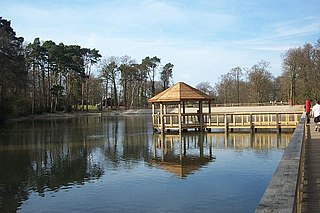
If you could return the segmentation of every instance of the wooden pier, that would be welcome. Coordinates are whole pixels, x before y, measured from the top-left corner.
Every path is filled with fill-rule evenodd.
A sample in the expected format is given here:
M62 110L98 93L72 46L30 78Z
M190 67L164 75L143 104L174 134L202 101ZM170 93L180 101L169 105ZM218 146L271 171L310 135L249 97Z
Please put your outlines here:
M186 131L190 130L201 131L207 130L208 131L214 130L227 132L230 131L243 130L247 130L253 132L257 131L257 129L274 129L278 131L285 128L294 129L297 125L303 112L299 111L297 112L245 112L223 113L219 113L215 112L198 114L199 113L165 113L160 116L160 113L152 115L153 127L156 130L161 132L174 130L179 131ZM235 106L235 111L237 110Z
M163 132L172 131L179 131L179 132L192 130L197 131L224 131L224 132L240 130L247 130L254 132L258 129L274 129L278 131L285 128L293 129L296 127L303 112L303 106L294 107L289 105L275 106L262 106L240 107L212 107L213 98L190 86L182 82L179 82L166 90L149 99L149 101L152 105L152 117L153 127L155 131ZM229 111L225 111L225 109L229 109Z

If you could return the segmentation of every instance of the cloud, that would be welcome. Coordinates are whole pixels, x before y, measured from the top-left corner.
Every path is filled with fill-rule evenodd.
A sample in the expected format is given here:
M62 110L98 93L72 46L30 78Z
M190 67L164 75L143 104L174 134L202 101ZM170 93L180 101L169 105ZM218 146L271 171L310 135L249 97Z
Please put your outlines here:
M216 82L220 75L227 73L231 68L238 66L245 68L250 67L262 59L271 62L272 74L279 74L281 70L281 54L290 48L301 45L305 42L316 41L315 37L319 35L320 19L317 13L312 13L312 9L318 7L314 5L307 10L298 14L299 6L290 2L285 5L281 5L285 2L271 1L262 5L254 1L243 2L235 1L168 1L164 0L118 1L86 1L80 0L39 2L11 0L4 2L4 18L12 19L12 25L19 36L25 37L27 41L32 42L34 38L39 37L43 40L52 40L57 43L62 42L66 44L78 44L85 47L98 49L103 56L119 56L128 55L140 62L145 56L157 56L161 58L162 64L169 63L174 64L174 75L175 81L185 81L193 85L205 81ZM285 6L289 7L286 13L282 12ZM296 14L291 14L292 10Z
M301 38L302 37L312 35L320 35L320 17L307 17L301 20L292 20L285 22L281 22L275 25L274 29L274 33L277 35L272 39L291 39L295 37Z

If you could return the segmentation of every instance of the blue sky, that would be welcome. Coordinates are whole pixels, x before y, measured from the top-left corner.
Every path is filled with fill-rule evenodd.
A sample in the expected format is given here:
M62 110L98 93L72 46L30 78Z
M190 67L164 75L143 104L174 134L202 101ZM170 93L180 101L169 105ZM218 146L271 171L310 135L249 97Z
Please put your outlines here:
M290 48L301 46L307 42L314 44L320 37L320 0L169 0L57 0L53 1L39 0L5 0L1 2L0 16L11 21L12 26L18 36L24 37L26 42L32 42L34 38L38 37L42 40L52 40L57 43L72 44L77 44L85 47L98 49L103 57L128 55L139 62L147 56L161 58L161 65L171 62L174 66L173 73L174 82L183 81L195 87L198 83L208 81L213 87L220 77L234 67L249 68L261 60L265 60L271 63L269 71L276 77L282 73L282 55Z

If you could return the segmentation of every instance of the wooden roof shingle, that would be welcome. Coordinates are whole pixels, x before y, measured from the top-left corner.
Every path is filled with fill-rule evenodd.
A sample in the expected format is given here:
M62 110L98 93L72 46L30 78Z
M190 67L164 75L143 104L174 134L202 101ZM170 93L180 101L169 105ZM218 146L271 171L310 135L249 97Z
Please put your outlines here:
M148 100L149 103L164 102L171 102L192 101L197 101L214 100L214 98L206 94L195 88L194 88L187 84L183 82L178 82L178 83L156 95Z

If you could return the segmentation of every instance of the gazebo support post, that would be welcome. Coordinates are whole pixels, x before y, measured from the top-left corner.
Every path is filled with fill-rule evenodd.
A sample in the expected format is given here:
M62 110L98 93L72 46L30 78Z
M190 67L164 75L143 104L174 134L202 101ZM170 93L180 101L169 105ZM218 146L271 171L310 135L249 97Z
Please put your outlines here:
M155 132L155 105L156 104L152 103L152 117L153 129Z
M202 103L202 102L203 101L199 101L199 119L200 131L203 131L203 125L204 127L203 123L204 125L203 118Z
M164 133L164 125L165 127L164 122L163 109L163 105L164 104L160 103L160 115L161 129L161 133Z
M208 117L208 122L210 127L211 125L211 102L209 99L208 104L208 115L209 113ZM208 128L207 130L210 132L211 132L211 129Z
M183 116L183 124L186 124L185 115L185 103L183 100L182 105L183 110L182 108L183 112L182 110Z
M182 125L181 110L181 102L179 102L178 107L179 112L178 113L179 127L179 133L183 132L182 131Z

